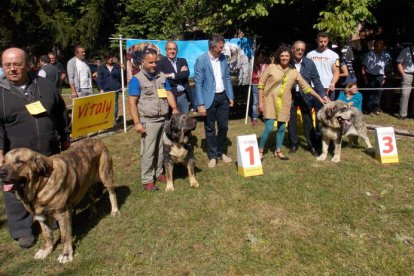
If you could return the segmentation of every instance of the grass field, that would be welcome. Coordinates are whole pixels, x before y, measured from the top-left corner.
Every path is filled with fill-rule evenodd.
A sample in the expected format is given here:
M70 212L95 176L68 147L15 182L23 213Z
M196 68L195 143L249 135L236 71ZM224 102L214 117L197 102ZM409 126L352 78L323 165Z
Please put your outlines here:
M215 275L336 274L395 274L414 275L414 193L413 180L414 148L412 139L401 137L397 141L400 163L391 165L383 165L365 153L363 147L355 148L343 147L341 163L319 162L302 148L295 154L288 154L290 161L275 160L270 153L264 155L264 176L245 178L238 175L235 164L220 164L214 169L207 168L208 159L203 149L204 141L203 123L199 122L195 135L197 139L197 177L201 187L191 189L183 167L175 170L175 192L164 193L165 184L161 184L162 192L143 192L140 181L139 152L139 137L131 130L102 138L109 147L113 155L121 216L113 218L109 216L109 201L104 197L98 204L99 216L90 218L88 209L74 217L75 251L74 262L62 266L56 261L62 247L58 242L54 252L45 261L36 261L32 258L40 246L40 241L31 249L23 250L10 238L7 230L3 204L0 205L0 275L39 275L50 274L73 275ZM229 155L236 159L236 135L261 133L263 126L244 125L244 120L236 116L230 121L229 134L230 142ZM393 125L397 128L414 130L414 120L400 121L385 114L381 116L367 118L368 122L380 125ZM375 144L372 131L370 133L371 143Z

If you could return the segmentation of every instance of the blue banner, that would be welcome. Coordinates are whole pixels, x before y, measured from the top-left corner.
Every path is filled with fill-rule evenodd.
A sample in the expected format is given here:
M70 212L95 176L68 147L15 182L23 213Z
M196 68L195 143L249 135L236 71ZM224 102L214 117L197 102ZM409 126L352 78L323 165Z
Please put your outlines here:
M245 85L249 84L250 78L250 62L253 55L253 40L249 38L235 38L231 39L227 39L223 51L223 53L227 58L229 65L231 75L237 77L239 85ZM197 58L208 50L208 40L204 40L182 41L178 40L173 42L177 43L178 50L177 57L184 58L187 60L190 72L190 78L192 78L194 74L194 66ZM127 51L127 58L130 63L133 63L134 52L142 50L144 47L152 44L157 49L159 54L165 56L165 47L168 40L155 40L133 39L128 39L126 43ZM134 69L129 69L130 73L128 79L134 74Z

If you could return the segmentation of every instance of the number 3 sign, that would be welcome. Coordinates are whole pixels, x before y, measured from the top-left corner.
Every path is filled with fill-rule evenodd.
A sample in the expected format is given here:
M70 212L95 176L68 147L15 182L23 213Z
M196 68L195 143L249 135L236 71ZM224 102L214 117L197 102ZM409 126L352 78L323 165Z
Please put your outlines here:
M393 127L382 127L380 128L376 128L376 158L382 163L398 163L399 161L395 136L394 129Z
M251 176L262 175L263 171L258 148L257 138L255 134L250 135L237 136L237 151L238 169L238 173L245 177Z

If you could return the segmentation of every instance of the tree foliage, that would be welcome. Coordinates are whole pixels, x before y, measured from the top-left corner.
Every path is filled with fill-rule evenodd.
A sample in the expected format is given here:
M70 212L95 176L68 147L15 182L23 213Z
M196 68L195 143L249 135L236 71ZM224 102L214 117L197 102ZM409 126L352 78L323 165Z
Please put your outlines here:
M411 15L414 9L414 0L250 0L159 0L155 1L141 0L64 0L60 1L40 0L2 0L0 7L0 47L5 48L14 45L22 47L29 46L34 51L43 53L54 48L67 49L72 54L74 44L81 43L90 51L96 52L109 46L108 38L120 34L126 37L132 37L154 39L192 39L205 37L216 31L229 37L237 35L240 30L250 35L258 34L260 28L268 28L266 35L278 36L283 28L296 33L312 26L316 29L328 31L335 39L345 39L355 32L359 22L375 22L374 13L377 18L386 15L374 12L392 7L398 10L399 6L404 5L404 21L394 15L388 20L405 24L400 30L409 30L412 22ZM285 18L281 26L267 26L261 22L282 23L272 19L274 17ZM279 14L283 10L294 14ZM285 28L286 24L290 26L298 24L290 28ZM285 7L297 7L292 9L285 9Z
M357 25L361 22L375 22L375 19L369 8L378 2L378 0L330 0L325 10L320 12L320 17L314 27L319 30L323 30L329 32L331 36L337 39L344 40L355 34Z

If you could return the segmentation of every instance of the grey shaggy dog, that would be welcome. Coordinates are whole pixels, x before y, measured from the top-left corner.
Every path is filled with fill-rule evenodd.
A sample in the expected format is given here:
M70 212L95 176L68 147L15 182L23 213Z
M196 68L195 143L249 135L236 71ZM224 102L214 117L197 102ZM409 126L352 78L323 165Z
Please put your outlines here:
M329 145L331 141L334 143L334 155L331 161L334 162L340 162L341 146L342 138L345 137L350 136L351 145L357 143L357 138L358 136L362 138L366 144L368 149L372 149L372 146L367 135L366 125L363 114L356 108L349 105L342 101L338 100L327 103L322 109L317 112L317 117L322 135L322 153L316 160L323 161L327 158Z

